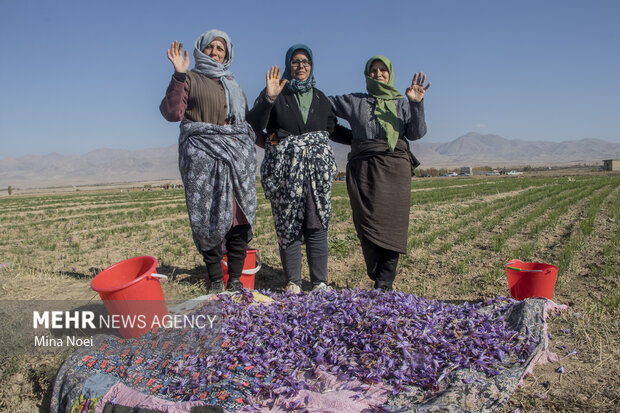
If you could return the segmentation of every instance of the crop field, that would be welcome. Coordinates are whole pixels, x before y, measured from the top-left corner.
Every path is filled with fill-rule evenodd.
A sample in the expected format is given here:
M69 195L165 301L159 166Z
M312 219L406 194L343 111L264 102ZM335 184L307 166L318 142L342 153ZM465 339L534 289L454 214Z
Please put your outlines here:
M408 254L401 256L394 288L429 298L447 300L476 300L509 295L504 265L511 259L554 264L560 268L553 301L570 306L569 310L549 319L550 348L560 356L560 361L536 367L503 411L615 411L620 400L620 175L602 175L439 178L419 178L412 180ZM0 196L0 300L100 300L90 288L90 280L105 267L129 257L151 254L159 260L158 272L171 278L163 287L166 299L186 299L205 293L201 278L205 269L193 243L182 189L83 191L44 195ZM23 358L0 354L0 411L46 411L54 375L66 355ZM329 235L329 283L335 288L370 288L372 283L365 274L365 265L354 228L345 183L335 181L332 196L332 217ZM280 290L285 286L270 207L259 185L257 215L251 247L258 249L263 266L256 279L256 288ZM304 290L310 289L307 267L304 262Z

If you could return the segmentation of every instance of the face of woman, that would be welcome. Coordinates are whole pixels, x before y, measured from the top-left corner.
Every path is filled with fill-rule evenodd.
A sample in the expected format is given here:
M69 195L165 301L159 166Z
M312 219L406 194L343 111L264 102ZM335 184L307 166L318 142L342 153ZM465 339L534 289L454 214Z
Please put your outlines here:
M305 51L300 51L295 52L292 57L290 62L291 66L291 74L293 78L298 80L303 81L307 80L310 74L311 70L311 64L310 59L308 55Z
M220 63L223 63L226 57L227 52L227 48L226 43L223 39L219 38L215 38L215 39L211 41L203 51L203 53Z
M379 60L375 60L371 65L369 73L370 77L382 83L387 84L389 80L390 74L386 66L383 62Z

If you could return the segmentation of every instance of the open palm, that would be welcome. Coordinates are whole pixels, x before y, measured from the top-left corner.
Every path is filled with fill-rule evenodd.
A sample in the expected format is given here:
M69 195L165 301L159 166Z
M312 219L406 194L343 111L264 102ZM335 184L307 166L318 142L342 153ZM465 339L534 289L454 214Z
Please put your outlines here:
M182 50L183 44L178 42L175 40L171 45L171 49L167 49L167 57L172 63L176 72L182 73L186 73L189 67L190 63L187 49L184 54Z
M286 78L280 81L281 71L278 66L273 66L266 74L266 94L269 100L273 102L281 92L287 82Z
M430 81L425 87L424 84L426 81L426 75L421 72L414 74L411 85L410 87L406 89L406 96L410 101L419 102L424 98L426 92L431 85Z

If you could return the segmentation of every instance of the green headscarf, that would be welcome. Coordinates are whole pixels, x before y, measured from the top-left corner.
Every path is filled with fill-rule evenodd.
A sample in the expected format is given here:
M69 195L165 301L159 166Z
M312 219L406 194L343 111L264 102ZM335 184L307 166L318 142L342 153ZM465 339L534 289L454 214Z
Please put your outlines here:
M404 98L394 86L394 71L391 61L386 57L382 55L377 55L369 59L366 64L364 73L366 77L366 84L368 93L377 99L377 103L374 113L377 118L380 125L384 130L386 134L390 151L393 152L399 136L399 121L394 100ZM379 60L385 64L389 71L390 76L387 84L382 83L370 77L370 67L375 60Z

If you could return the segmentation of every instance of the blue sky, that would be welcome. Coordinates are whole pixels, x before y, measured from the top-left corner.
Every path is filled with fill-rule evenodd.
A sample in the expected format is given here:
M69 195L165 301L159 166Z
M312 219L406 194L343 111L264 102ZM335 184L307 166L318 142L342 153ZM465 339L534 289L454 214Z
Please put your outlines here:
M270 0L185 1L129 0L0 0L0 34L4 44L0 60L0 158L46 153L79 154L99 148L139 149L172 145L178 137L178 124L165 122L158 109L173 70L164 52L175 38L190 47L201 32L215 27L228 32L235 46L235 60L231 68L251 104L264 86L265 72L270 65L282 65L286 49L294 43L307 43L314 51L316 85L328 95L364 91L363 65L374 54L385 54L394 62L396 87L403 93L415 71L425 71L432 83L425 100L428 129L425 142L448 142L471 131L513 139L557 141L597 138L620 143L620 31L616 28L620 10L620 1L457 1L354 1L320 0L305 2Z

